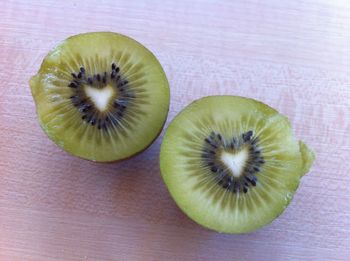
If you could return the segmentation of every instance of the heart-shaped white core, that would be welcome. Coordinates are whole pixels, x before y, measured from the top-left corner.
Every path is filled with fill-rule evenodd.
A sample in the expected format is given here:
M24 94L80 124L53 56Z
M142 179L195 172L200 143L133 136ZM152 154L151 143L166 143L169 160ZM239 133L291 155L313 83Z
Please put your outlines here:
M230 152L222 152L221 157L222 162L224 163L226 167L230 170L233 176L238 178L242 173L248 159L249 155L248 156L248 152L245 148L241 150L234 153Z
M108 85L101 89L94 88L89 86L85 86L85 90L86 94L91 100L95 105L97 109L98 109L102 112L106 110L108 106L110 100L114 93L114 91L112 87Z

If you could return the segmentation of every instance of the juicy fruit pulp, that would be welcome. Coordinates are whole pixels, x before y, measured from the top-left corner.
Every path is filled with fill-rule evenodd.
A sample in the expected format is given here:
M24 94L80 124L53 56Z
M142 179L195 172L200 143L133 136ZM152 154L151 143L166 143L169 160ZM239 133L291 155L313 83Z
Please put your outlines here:
M79 157L94 161L105 162L115 161L129 157L143 150L150 145L160 132L166 119L169 106L169 86L164 72L158 61L151 52L134 40L120 34L105 32L81 34L71 37L61 43L46 56L37 75L33 76L30 82L31 89L35 102L40 125L49 137L57 144L70 153Z
M305 144L296 140L293 135L290 124L287 118L268 106L255 100L236 96L211 96L195 101L176 116L167 129L161 148L160 159L161 174L172 196L180 208L191 218L200 224L216 231L228 233L243 233L255 230L270 222L283 212L290 201L299 184L300 179L309 169L314 159L314 154Z

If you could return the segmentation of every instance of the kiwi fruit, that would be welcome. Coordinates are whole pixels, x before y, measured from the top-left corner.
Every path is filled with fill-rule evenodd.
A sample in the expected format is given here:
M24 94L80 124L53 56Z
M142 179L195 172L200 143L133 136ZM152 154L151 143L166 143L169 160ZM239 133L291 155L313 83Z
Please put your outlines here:
M168 82L162 67L154 55L138 42L126 36L110 32L96 32L80 34L70 37L58 45L45 57L37 74L31 78L30 85L40 125L49 138L66 151L74 155L91 161L106 162L116 161L130 157L142 151L152 143L161 131L168 113L170 95Z
M308 172L315 157L313 152L301 141L295 140L288 119L266 104L252 99L235 96L210 96L198 100L192 103L176 116L167 129L161 146L160 159L161 174L170 193L177 204L188 216L198 223L210 229L225 233L245 233L253 231L271 222L282 213L290 202L299 184L301 177Z

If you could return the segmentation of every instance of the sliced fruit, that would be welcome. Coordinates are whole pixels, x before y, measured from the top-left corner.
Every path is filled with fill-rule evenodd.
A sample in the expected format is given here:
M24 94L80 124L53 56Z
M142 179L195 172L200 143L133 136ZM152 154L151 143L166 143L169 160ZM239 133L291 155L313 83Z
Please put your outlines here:
M160 157L160 165L162 176L172 196L180 208L193 220L206 227L220 232L231 233L246 233L257 229L269 223L282 213L291 200L299 184L300 179L309 169L314 159L314 155L305 144L295 139L288 119L272 108L256 100L234 96L213 96L203 98L192 103L176 116L167 129L162 143Z
M37 113L41 127L52 140L66 151L76 156L93 161L106 162L114 161L130 157L140 152L150 145L160 132L166 119L169 106L169 88L166 76L160 64L153 54L139 43L132 39L116 33L103 32L81 34L68 38L52 50L45 58L38 73L30 81L31 90L36 104Z

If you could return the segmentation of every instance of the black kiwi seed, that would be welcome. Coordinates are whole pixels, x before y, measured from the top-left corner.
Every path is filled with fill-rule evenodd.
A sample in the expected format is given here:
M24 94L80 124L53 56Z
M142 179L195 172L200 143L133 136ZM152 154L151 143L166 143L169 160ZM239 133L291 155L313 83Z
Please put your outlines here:
M260 150L257 137L253 138L253 131L250 130L237 137L233 137L229 139L224 138L220 133L211 132L209 136L204 139L204 146L202 152L202 158L204 166L208 166L212 174L215 175L217 182L221 187L234 193L242 192L244 193L248 193L250 187L256 187L258 179L257 175L261 170L261 166L265 163ZM246 165L240 177L235 177L231 174L229 169L224 166L219 157L221 150L238 150L243 146L248 146L249 152L249 157L246 163ZM216 146L219 142L220 147Z
M211 171L213 172L217 172L218 171L217 167L213 166L212 168L211 166Z
M113 104L115 108L119 108L124 109L126 108L126 103L123 102L123 100L115 100Z
M253 134L253 130L252 132L251 130L247 132L242 134L243 141L246 142L250 140Z
M255 150L254 153L256 155L260 154L261 153L260 150Z
M224 182L222 185L222 186L224 189L228 189L230 187L230 183L228 182Z
M236 141L234 137L232 141L230 144L231 149L234 150L236 147Z
M218 148L217 147L215 144L213 144L211 140L208 139L210 138L206 138L205 140L208 144L214 148Z
M76 83L75 82L71 82L68 86L72 88L77 88L78 87Z
M214 144L209 144L214 148L218 148L219 147Z

